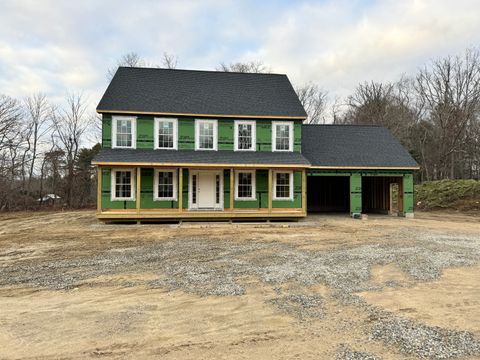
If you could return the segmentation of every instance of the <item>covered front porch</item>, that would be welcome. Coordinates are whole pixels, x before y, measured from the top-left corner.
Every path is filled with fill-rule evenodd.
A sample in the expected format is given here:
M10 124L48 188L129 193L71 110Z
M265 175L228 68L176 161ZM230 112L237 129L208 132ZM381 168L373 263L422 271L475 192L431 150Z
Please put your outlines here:
M305 167L282 165L258 166L232 166L228 168L210 165L178 166L174 164L164 164L157 166L131 164L111 165L97 165L98 173L98 194L97 219L104 221L144 221L165 220L260 219L292 219L306 217L306 176ZM115 198L114 192L123 191L119 186L124 186L125 175L130 184L127 192L120 194L125 197ZM276 179L283 179L285 183L282 188ZM169 189L164 183L167 178ZM285 194L281 194L279 190L284 190Z

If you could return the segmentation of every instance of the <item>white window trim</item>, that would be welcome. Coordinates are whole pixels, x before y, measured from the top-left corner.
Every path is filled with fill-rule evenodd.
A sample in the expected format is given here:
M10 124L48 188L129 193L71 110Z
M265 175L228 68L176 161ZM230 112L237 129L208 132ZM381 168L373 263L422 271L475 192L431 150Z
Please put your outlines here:
M238 201L249 201L256 200L256 171L254 170L236 170L235 173L235 200ZM252 176L252 196L248 198L244 197L239 197L238 195L239 179L239 174L241 173L250 173Z
M154 118L154 149L176 150L178 149L178 119L176 118L169 118L158 117ZM159 125L161 121L165 121L173 123L173 147L160 147L159 144Z
M254 120L235 120L234 123L234 150L237 151L256 151L256 121ZM238 146L239 144L238 139L239 133L238 129L239 125L243 125L241 124L251 125L252 127L252 148L250 149L239 149Z
M218 121L215 119L195 119L195 150L198 151L217 151L218 147ZM211 123L214 125L213 128L213 149L203 149L199 147L199 124L201 123Z
M156 168L154 171L154 201L176 201L177 199L178 190L177 179L177 170L175 169L170 169ZM160 197L158 196L159 174L161 172L171 172L173 175L172 180L173 178L173 196L171 197Z
M113 168L111 171L111 201L135 201L136 199L136 173L135 169L131 168ZM118 172L119 171L127 171L131 173L131 197L125 198L127 197L116 197L115 192L116 194L116 172Z
M135 149L136 147L136 122L137 118L132 116L113 116L112 119L112 124L111 128L112 136L112 148L126 148L131 149L131 148ZM117 121L120 120L131 120L132 124L132 145L130 146L118 146L116 145L117 141Z
M283 200L292 201L294 200L293 193L294 184L293 181L293 171L273 171L273 184L272 195L273 195L272 199L275 200ZM289 197L277 197L276 194L277 177L277 173L288 173L289 175L289 180L290 184L289 191Z
M272 121L272 151L275 152L291 152L293 151L294 135L294 123L291 121ZM287 150L277 150L276 147L276 135L277 125L285 125L289 126L289 149Z

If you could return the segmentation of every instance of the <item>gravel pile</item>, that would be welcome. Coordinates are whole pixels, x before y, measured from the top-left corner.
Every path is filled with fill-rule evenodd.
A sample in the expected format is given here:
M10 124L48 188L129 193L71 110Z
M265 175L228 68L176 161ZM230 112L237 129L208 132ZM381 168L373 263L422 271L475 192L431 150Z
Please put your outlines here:
M403 353L426 359L448 359L457 357L472 356L480 354L480 341L474 338L472 334L468 332L450 330L437 327L432 327L417 323L410 320L399 318L391 317L388 319L377 321L373 328L372 337L373 339L382 341L389 345L393 345L399 348Z
M361 291L378 290L383 286L370 281L370 268L375 265L394 263L413 278L422 281L435 279L447 267L472 265L480 262L480 237L455 235L447 236L433 236L409 230L402 233L389 244L373 244L317 251L304 249L285 243L255 241L238 243L219 239L184 238L123 249L117 249L94 255L52 261L48 259L30 259L20 260L9 266L0 266L0 286L16 285L63 290L81 286L96 286L93 280L103 275L145 272L158 275L156 279L145 282L138 280L111 284L117 286L145 286L177 289L203 296L237 296L246 293L241 280L246 277L256 277L271 285L294 284L295 292L281 293L275 298L266 300L300 320L323 317L322 297L307 295L309 286L320 283L328 285L340 302L357 305L370 312L370 307L354 293ZM373 320L374 338L396 346L405 353L421 357L447 358L453 356L480 354L478 344L469 333L453 333L396 318L393 313L377 317ZM393 282L388 286L399 286Z
M336 353L335 359L338 360L381 360L382 358L376 356L365 352L355 351L351 349L347 346L347 345L344 344L340 345Z

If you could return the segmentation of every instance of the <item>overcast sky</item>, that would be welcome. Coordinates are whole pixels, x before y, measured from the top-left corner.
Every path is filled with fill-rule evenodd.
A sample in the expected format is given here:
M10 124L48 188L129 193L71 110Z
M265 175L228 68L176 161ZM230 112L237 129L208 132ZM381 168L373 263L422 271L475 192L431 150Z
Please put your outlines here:
M480 45L480 1L475 0L333 1L231 1L225 0L181 1L120 1L116 0L42 1L0 0L0 92L18 98L41 90L57 102L69 91L83 91L95 108L107 85L106 72L122 54L133 51L153 63L159 63L163 51L178 55L178 68L214 70L221 62L261 60L274 72L286 73L293 83L316 82L332 94L346 95L362 80L395 80L403 73L409 74L432 58L462 52L465 48Z

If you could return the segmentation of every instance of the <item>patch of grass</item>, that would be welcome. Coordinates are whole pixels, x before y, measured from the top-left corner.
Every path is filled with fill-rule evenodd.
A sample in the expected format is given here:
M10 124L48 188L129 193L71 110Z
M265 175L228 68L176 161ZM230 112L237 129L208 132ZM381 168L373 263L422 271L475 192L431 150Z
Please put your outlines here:
M416 207L423 210L429 210L450 209L462 211L476 211L480 210L480 181L471 180L445 180L426 182L415 186L415 193Z

